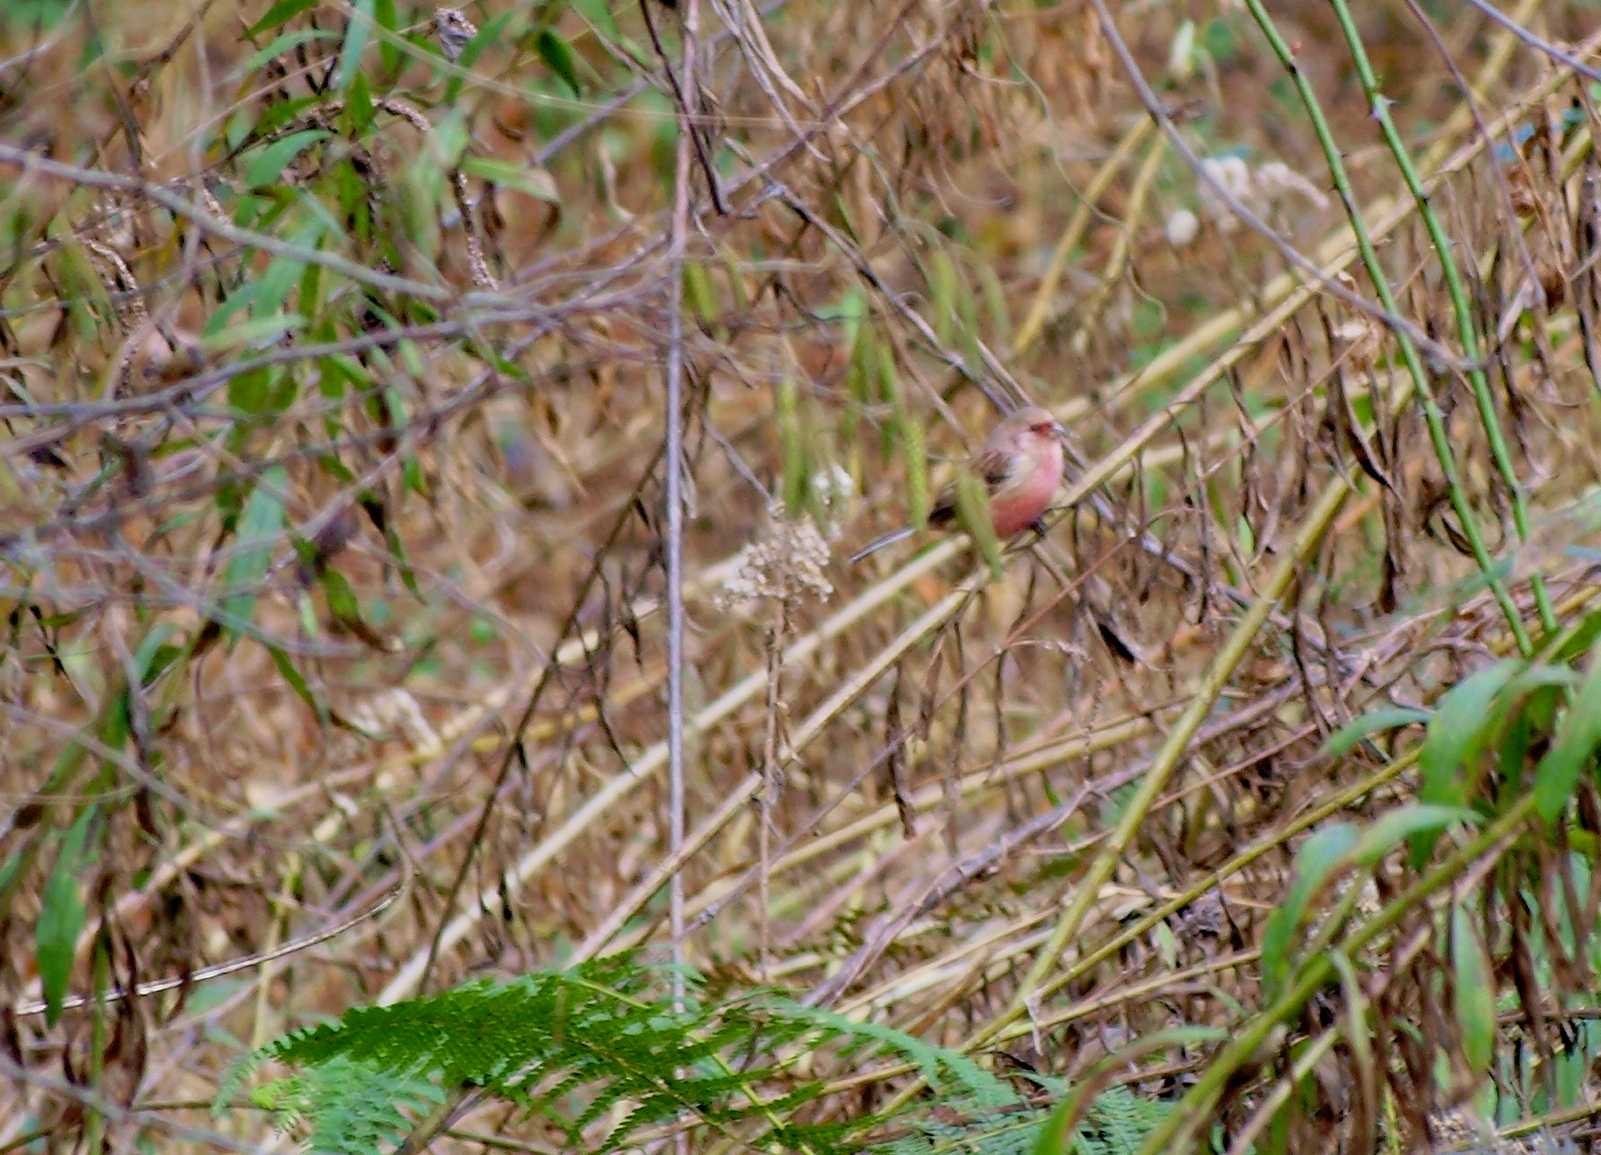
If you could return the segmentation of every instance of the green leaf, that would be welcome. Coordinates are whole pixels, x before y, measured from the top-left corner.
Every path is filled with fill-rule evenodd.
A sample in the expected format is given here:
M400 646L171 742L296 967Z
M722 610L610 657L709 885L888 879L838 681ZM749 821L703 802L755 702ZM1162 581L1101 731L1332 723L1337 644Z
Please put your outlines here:
M208 353L237 349L280 336L304 327L305 319L297 314L278 312L232 325L217 333L207 334L200 341L201 348Z
M537 166L513 164L486 157L471 156L462 160L460 168L467 174L524 193L547 203L559 205L561 201L555 181L548 171Z
M782 498L788 517L798 517L808 507L811 494L809 482L810 471L805 442L800 425L798 387L792 375L786 373L779 383L777 407L782 467Z
M314 264L308 264L303 271L299 284L297 306L298 313L304 317L311 318L318 316L321 310L322 267ZM334 335L333 326L327 323L327 333L320 335L332 340Z
M1359 841L1355 828L1347 823L1338 823L1318 830L1297 851L1295 879L1283 900L1273 911L1265 926L1262 943L1264 989L1270 999L1275 996L1289 976L1291 967L1289 948L1310 902L1331 874L1346 864Z
M96 271L85 246L71 233L52 235L59 247L57 251L58 275L62 283L62 296L72 301L70 313L74 326L82 338L92 341L100 328L95 317L109 318L115 315L104 283Z
M1593 610L1584 616L1558 648L1553 660L1564 662L1574 661L1582 654L1588 651L1597 638L1601 636L1601 610Z
M403 585L420 601L424 599L401 538L392 524L386 524L384 531L386 545L398 569Z
M268 9L264 16L247 30L247 36L255 36L269 29L285 23L297 15L315 6L320 0L279 0Z
M940 247L930 257L929 279L930 299L936 336L941 344L948 344L957 318L956 301L959 281L955 264L944 249Z
M1522 697L1532 691L1551 686L1572 688L1578 686L1582 678L1578 672L1565 665L1536 664L1526 667L1508 682L1502 695L1503 702Z
M325 704L315 696L305 678L294 665L288 654L279 647L264 642L276 669L297 696L316 713L320 721L326 724L328 717L328 712Z
M266 46L250 56L240 68L240 72L247 74L255 72L269 61L298 45L313 41L337 39L337 35L330 31L318 29L298 29L281 34Z
M841 306L842 332L849 350L845 370L844 385L847 401L839 435L848 442L855 441L863 412L870 403L871 372L877 354L870 346L874 339L873 325L864 322L866 310L865 300L853 290L844 295Z
M907 413L898 420L899 440L906 474L909 520L914 527L920 530L926 525L930 510L930 497L923 427L914 414Z
M162 622L156 624L141 641L133 656L133 671L140 687L148 687L168 669L172 663L182 652L179 647L167 644L177 630L171 623Z
M324 571L320 578L331 611L337 620L344 622L361 621L358 599L348 581L339 571L329 568Z
M85 922L85 908L79 891L79 877L86 863L85 842L96 807L85 808L63 838L56 861L42 891L40 913L36 929L36 960L46 1004L46 1024L53 1026L59 1018L71 975L77 941Z
M896 369L894 351L888 340L875 344L876 355L874 364L870 370L877 385L875 400L892 406L892 419L881 427L881 452L886 462L893 457L898 436L898 427L906 412L905 401Z
M1453 1006L1462 1038L1464 1055L1471 1069L1481 1076L1488 1071L1493 1056L1495 1028L1494 992L1483 951L1466 910L1459 904L1452 908L1452 928Z
M1007 302L1006 290L994 268L986 262L979 266L978 274L990 329L996 342L1003 346L1010 344L1012 331L1011 318Z
M358 139L364 135L375 119L376 110L371 98L370 88L364 72L358 71L349 89L341 121L341 132L354 139Z
M1446 692L1431 720L1419 757L1420 775L1419 802L1463 807L1469 800L1469 779L1465 770L1488 741L1495 713L1491 707L1504 686L1519 669L1518 662L1507 660L1477 671ZM1413 867L1423 865L1437 840L1438 831L1421 833L1410 840Z
M1352 860L1359 866L1370 868L1404 840L1415 835L1431 831L1437 832L1457 821L1477 825L1481 817L1470 808L1420 804L1409 804L1387 812L1363 831L1351 853Z
M270 565L273 547L282 530L284 522L284 491L288 477L282 465L269 468L259 478L244 505L238 528L237 550L225 569L225 587L229 592L222 604L225 627L237 634L237 622L248 622L252 619L257 596L255 587L265 578Z
M234 317L248 309L259 315L268 315L280 311L290 291L297 285L305 264L286 257L273 258L264 272L235 293L209 317L201 335L209 337L223 332ZM298 247L310 249L317 247L324 227L314 219L293 234L290 241Z
M265 136L294 121L305 111L319 103L319 98L315 96L297 97L282 101L260 110L260 116L255 125L255 130L258 135Z
M763 1150L861 1150L865 1131L883 1120L851 1121L819 1145L799 1137L810 1129L787 1121L792 1108L816 1096L802 1087L793 1098L751 1095L750 1089L774 1083L773 1057L786 1050L832 1050L841 1060L886 1055L913 1061L937 1097L996 1113L1026 1106L1017 1090L966 1055L897 1030L763 994L750 998L706 998L700 980L684 968L643 968L626 957L610 956L561 971L534 971L502 984L477 980L435 995L347 1011L340 1021L298 1029L251 1053L219 1080L214 1112L245 1096L272 1110L297 1112L309 1128L313 1150L368 1155L404 1135L418 1109L441 1098L441 1088L470 1084L543 1117L567 1135L563 1149L602 1152L634 1149L639 1130L683 1118L686 1108L723 1135L773 1121L775 1108L785 1116ZM244 1080L265 1061L285 1063L294 1073L258 1093L243 1091ZM1143 1038L1132 1051L1214 1040L1221 1034L1177 1031ZM687 996L675 1001L668 985L669 972L687 980ZM517 1077L532 1068L543 1076L536 1085Z
M354 0L351 10L344 43L331 87L336 92L344 92L352 82L360 65L364 50L371 37L374 25L374 0Z
M1578 781L1580 774L1601 743L1601 653L1592 651L1590 666L1573 700L1562 718L1554 744L1536 768L1533 788L1538 812L1549 822L1560 814Z
M283 170L294 158L311 145L330 136L328 131L320 129L309 129L290 134L274 142L252 158L246 172L246 183L249 188L261 188L278 182Z
M1372 734L1408 725L1427 721L1431 716L1428 711L1397 707L1390 707L1371 711L1355 718L1330 736L1319 753L1324 756L1338 759Z
M971 535L993 576L998 578L1002 571L1002 555L1001 546L992 522L987 492L983 481L968 470L964 469L957 475L956 500L958 520L967 533Z
M682 264L683 290L692 312L705 327L715 324L721 312L721 307L707 270L699 261L687 260Z
M536 50L541 58L566 85L574 97L582 95L578 79L576 59L570 46L564 38L552 28L541 28L535 39Z
M402 61L401 50L393 40L400 39L400 22L395 0L375 0L374 17L379 27L389 34L381 37L379 42L380 66L386 76L394 74L400 67Z
M572 0L572 5L588 23L609 40L615 41L620 39L620 33L610 9L609 0Z
M963 281L956 299L959 330L963 355L967 362L970 371L976 371L978 366L983 365L983 357L979 347L980 331L977 300Z

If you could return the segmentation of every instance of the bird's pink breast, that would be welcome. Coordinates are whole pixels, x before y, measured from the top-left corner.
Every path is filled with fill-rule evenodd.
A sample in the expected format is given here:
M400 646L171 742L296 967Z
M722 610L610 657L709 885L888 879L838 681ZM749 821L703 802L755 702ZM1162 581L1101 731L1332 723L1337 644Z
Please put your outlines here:
M1033 454L1033 468L1026 476L992 496L990 510L993 525L998 538L1006 539L1028 528L1047 508L1059 484L1062 465L1061 446L1052 438Z

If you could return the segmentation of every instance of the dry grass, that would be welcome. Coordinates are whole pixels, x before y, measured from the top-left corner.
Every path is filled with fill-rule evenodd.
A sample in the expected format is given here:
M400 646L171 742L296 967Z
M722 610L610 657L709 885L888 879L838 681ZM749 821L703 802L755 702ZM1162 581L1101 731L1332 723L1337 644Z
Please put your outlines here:
M762 17L772 53L725 24L742 2L701 6L703 133L676 182L679 110L645 17L678 69L675 8L480 4L467 15L501 35L466 69L435 56L430 12L394 4L411 38L374 36L362 56L373 124L351 143L352 93L335 94L352 5L326 0L278 28L245 34L267 4L40 4L0 17L0 158L6 245L0 315L0 733L0 1004L32 1010L50 878L75 828L86 835L71 991L140 983L263 952L396 901L327 941L118 1013L110 1045L87 1013L8 1018L12 1099L0 1112L0 1148L36 1130L65 1150L87 1127L119 1149L274 1143L261 1115L197 1113L241 1048L342 1009L633 946L668 955L668 880L682 879L685 958L732 993L764 980L943 1045L1077 1079L1124 1043L1182 1023L1240 1027L1264 1001L1258 951L1307 829L1384 814L1417 792L1400 737L1320 756L1328 734L1376 707L1427 707L1494 655L1515 652L1583 619L1594 588L1585 500L1595 480L1598 181L1586 83L1463 6L1434 8L1443 55L1403 2L1360 6L1359 27L1460 272L1527 533L1475 398L1441 261L1373 120L1330 6L1282 3L1272 15L1330 123L1396 303L1385 311L1292 83L1243 8L1158 3L1117 12L1119 27L1186 138L1235 197L1324 270L1324 292L1207 190L1142 108L1091 4L779 4ZM1075 458L1049 535L990 579L961 541L838 560L908 514L925 445L937 482L1004 407L1028 398L1069 419ZM1473 1091L1430 971L1426 906L1362 964L1379 1021L1416 1020L1456 1067L1438 1081L1418 1054L1383 1054L1387 1135L1409 1142ZM685 849L670 846L662 464L664 365L685 363ZM1282 1027L1316 1041L1314 1090L1285 1126L1319 1144L1366 1135L1361 1055L1326 1032L1340 1012L1315 1004ZM836 475L851 483L815 514L832 556L801 589L806 551L735 580L739 552L768 534L771 505ZM1210 1105L1230 1136L1261 1124L1291 1052L1279 1036ZM1211 1047L1148 1055L1118 1076L1154 1098L1190 1091ZM842 1078L824 1111L858 1111L913 1092L904 1070ZM1413 335L1459 483L1452 494L1398 346ZM1566 45L1594 31L1588 6L1524 3L1516 16ZM538 1144L539 1128L485 1107L454 1126ZM1445 881L1460 888L1512 853L1489 843ZM66 1083L136 1112L90 1123ZM670 240L674 187L690 194L680 276ZM1598 1049L1580 1029L1575 1087L1588 1102ZM1413 881L1396 864L1363 909L1379 910ZM1554 998L1586 989L1579 964L1539 980ZM254 141L320 128L288 161ZM313 31L266 61L251 56L287 28ZM1469 539L1475 526L1500 570L1487 585ZM291 331L243 325L283 309L304 315ZM142 182L166 183L191 219L153 202ZM672 344L674 283L683 284L682 345ZM1490 947L1504 991L1520 964ZM1448 69L1474 81L1477 123Z

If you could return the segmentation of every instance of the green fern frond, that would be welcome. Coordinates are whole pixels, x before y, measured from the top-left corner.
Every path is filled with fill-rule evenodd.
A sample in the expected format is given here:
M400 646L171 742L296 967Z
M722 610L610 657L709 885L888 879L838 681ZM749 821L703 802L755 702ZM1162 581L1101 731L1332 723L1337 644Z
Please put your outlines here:
M989 1108L1015 1104L1020 1098L1010 1086L980 1066L966 1054L931 1044L891 1027L871 1022L858 1022L824 1009L804 1006L782 1000L773 1000L768 1005L775 1015L813 1026L839 1043L843 1054L853 1054L873 1043L879 1050L916 1063L924 1079L933 1087L952 1086L981 1106Z
M664 968L648 968L622 956L524 976L508 982L476 981L437 995L384 1007L355 1008L338 1021L302 1028L276 1039L235 1065L218 1096L222 1103L265 1061L287 1064L295 1073L257 1088L252 1096L286 1127L310 1124L312 1150L340 1155L380 1152L400 1142L418 1116L457 1086L478 1086L550 1122L575 1149L612 1151L646 1128L687 1119L722 1135L741 1130L759 1146L827 1153L861 1150L889 1119L854 1112L848 1120L800 1118L822 1094L822 1083L794 1079L789 1058L800 1053L857 1066L870 1058L914 1062L930 1088L934 1105L959 1105L954 1114L974 1121L964 1127L927 1123L892 1151L918 1152L956 1148L927 1145L961 1137L962 1149L1011 1150L1014 1137L1036 1133L1043 1115L1009 1085L966 1056L880 1024L858 1022L763 991L739 999L705 1000L699 976L688 976L684 1000L675 1007ZM1141 1133L1137 1110L1110 1095L1098 1100L1079 1129L1081 1155L1113 1155Z
M911 1133L870 1149L876 1155L1031 1155L1051 1114L1050 1108L1032 1108L1025 1111L992 1109L971 1101L964 1104L948 1104L942 1116L917 1119ZM1167 1102L1141 1098L1125 1088L1111 1088L1095 1098L1077 1127L1066 1151L1071 1155L1133 1155L1172 1108Z

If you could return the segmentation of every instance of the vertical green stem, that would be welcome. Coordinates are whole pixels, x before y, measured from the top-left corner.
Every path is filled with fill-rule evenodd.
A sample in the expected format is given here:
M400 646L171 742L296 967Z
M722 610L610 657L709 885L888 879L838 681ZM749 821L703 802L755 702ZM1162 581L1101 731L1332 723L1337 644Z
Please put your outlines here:
M1482 364L1482 355L1472 314L1451 246L1389 110L1390 103L1381 93L1378 82L1345 0L1330 0L1374 116L1377 121L1436 250L1451 301L1464 353L1474 366L1467 374L1493 459L1510 496L1514 522L1520 541L1528 541L1529 530L1524 491L1511 459ZM1555 633L1557 625L1543 577L1537 573L1530 579L1543 631L1549 636Z
M1432 393L1429 377L1413 342L1404 331L1397 329L1393 335L1424 412L1432 446L1448 488L1450 500L1480 571L1503 612L1520 650L1525 656L1532 652L1532 644L1518 611L1496 570L1461 482L1440 409ZM1344 206L1357 241L1360 257L1385 311L1399 313L1396 300L1363 219L1337 145L1316 96L1297 63L1295 55L1278 30L1261 0L1245 0L1247 7L1279 61L1291 77L1319 141L1336 190Z

